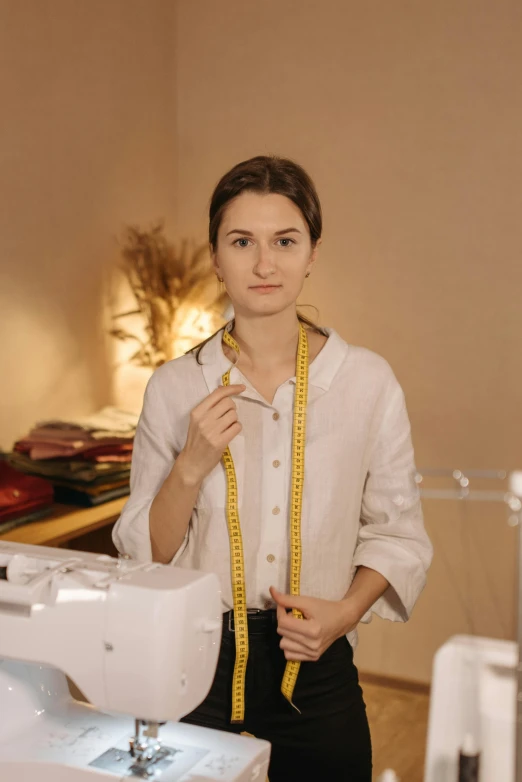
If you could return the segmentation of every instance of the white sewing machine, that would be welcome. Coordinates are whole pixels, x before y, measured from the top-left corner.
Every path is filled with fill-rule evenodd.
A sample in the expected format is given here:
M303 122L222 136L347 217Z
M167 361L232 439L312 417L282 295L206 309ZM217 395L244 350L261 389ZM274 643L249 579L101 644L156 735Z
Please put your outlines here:
M452 782L458 778L458 753L465 735L471 735L480 751L480 782L512 782L515 778L515 759L518 650L516 642L462 635L451 638L437 651L434 662L425 771L425 782Z
M267 742L176 722L202 702L211 687L219 653L222 619L217 576L153 564L143 564L98 555L4 542L0 544L0 779L4 782L89 782L133 777L170 782L255 782L265 782L271 746ZM70 695L66 675L78 686L90 703L78 701Z

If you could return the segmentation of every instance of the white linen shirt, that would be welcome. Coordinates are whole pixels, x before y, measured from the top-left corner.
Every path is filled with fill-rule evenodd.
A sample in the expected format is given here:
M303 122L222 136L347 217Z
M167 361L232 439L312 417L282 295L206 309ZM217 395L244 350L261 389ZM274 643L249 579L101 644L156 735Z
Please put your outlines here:
M333 329L327 329L328 341L310 365L306 430L305 471L301 527L302 551L301 594L337 601L346 594L358 566L366 566L380 572L391 585L371 609L383 618L406 622L423 587L433 551L424 528L408 419L403 392L386 360L369 350L347 344ZM232 366L230 383L244 383L247 389L235 398L242 432L229 443L238 481L238 504L243 543L248 608L271 608L270 584L285 593L289 591L289 508L291 476L291 451L295 376L279 386L270 405L223 353L221 331L202 348L199 365L193 353L168 362L155 371L148 383L134 444L130 496L112 534L117 550L143 562L152 560L148 510L186 441L191 410L221 384L222 375ZM221 461L202 483L184 541L171 562L177 566L217 573L221 583L223 612L232 608L229 543L225 511L226 483L224 467ZM350 643L356 645L356 632L349 634ZM369 610L362 621L372 618Z

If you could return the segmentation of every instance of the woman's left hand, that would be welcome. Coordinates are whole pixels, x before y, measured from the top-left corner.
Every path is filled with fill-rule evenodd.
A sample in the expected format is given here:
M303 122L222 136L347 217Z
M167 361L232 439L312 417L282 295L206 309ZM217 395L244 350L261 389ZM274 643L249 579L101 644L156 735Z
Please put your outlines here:
M284 651L287 660L300 661L317 661L333 642L355 628L360 620L355 602L349 598L337 601L332 601L311 597L286 595L278 592L274 587L270 587L271 594L277 605L278 633L283 637L279 645ZM299 609L303 615L303 619L296 618L287 609Z

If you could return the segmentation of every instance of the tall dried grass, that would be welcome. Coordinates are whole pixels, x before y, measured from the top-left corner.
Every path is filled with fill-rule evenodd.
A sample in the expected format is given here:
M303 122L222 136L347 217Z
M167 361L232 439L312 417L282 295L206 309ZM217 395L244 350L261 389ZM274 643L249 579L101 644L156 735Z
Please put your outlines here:
M165 235L163 222L158 222L149 230L142 230L135 226L127 227L122 248L122 269L137 304L137 309L113 315L113 322L131 316L142 315L145 325L145 338L118 325L110 329L110 335L122 341L135 340L139 345L138 350L130 357L130 361L141 366L155 368L172 358L180 308L188 305L213 312L218 322L228 302L227 292L218 292L207 245L196 245L193 241L183 240L177 246L168 241Z

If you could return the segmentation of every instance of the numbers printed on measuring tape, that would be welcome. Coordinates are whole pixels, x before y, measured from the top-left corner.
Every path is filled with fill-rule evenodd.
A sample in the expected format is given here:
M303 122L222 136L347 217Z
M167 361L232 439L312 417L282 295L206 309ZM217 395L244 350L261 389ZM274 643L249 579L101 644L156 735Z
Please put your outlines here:
M231 723L244 722L246 670L249 650L244 561L241 531L238 510L238 487L232 455L228 446L222 458L226 474L227 492L226 513L230 544L231 572L236 653L232 687L232 706ZM296 367L296 377L292 442L292 462L290 520L290 593L297 596L300 592L301 548L301 517L304 474L304 456L306 429L306 410L308 391L308 340L305 328L300 323ZM284 697L296 708L292 700L300 666L300 661L287 661L281 687ZM225 328L223 341L239 355L239 345ZM223 387L230 385L230 370L222 376ZM292 614L297 618L302 618L302 613L294 608Z

